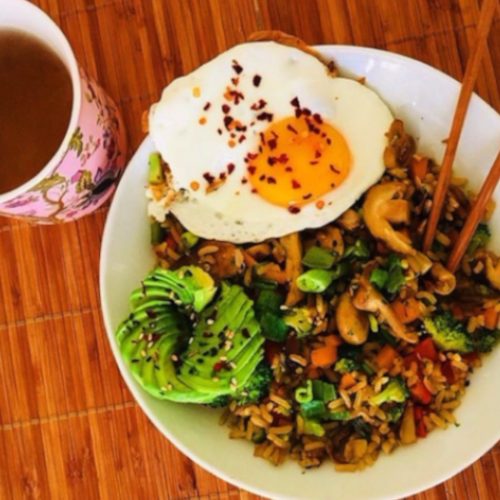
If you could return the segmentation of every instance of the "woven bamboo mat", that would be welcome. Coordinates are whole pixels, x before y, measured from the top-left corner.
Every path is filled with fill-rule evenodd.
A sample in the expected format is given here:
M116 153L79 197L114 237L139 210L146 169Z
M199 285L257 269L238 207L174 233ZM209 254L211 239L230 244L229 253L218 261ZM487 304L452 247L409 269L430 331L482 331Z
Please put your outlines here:
M119 376L105 336L99 308L98 279L99 248L107 210L103 209L79 222L56 227L34 227L0 218L0 498L124 498L219 499L254 498L204 471L182 455L152 427L133 400ZM141 113L156 99L167 81L190 70L259 29L274 28L296 34L311 43L345 43L384 48L425 61L460 80L478 19L478 0L39 0L35 2L51 15L67 35L81 64L104 85L120 106L125 117L132 152L144 138L140 126ZM500 444L494 449L455 478L415 497L421 499L500 499ZM498 110L500 106L500 20L497 15L477 87L478 93Z

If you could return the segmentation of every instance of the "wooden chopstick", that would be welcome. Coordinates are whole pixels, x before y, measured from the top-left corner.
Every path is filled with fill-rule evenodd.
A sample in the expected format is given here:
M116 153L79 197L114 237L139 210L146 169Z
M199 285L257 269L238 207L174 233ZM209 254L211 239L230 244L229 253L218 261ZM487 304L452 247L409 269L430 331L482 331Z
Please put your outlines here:
M433 198L433 203L427 224L423 245L424 252L429 251L433 242L451 178L453 163L464 122L468 106L480 68L480 64L496 8L498 0L484 0L482 6L478 23L475 47L468 61L449 136L447 142L441 169Z
M453 248L448 260L447 267L451 272L455 272L467 249L470 241L475 232L477 227L483 216L486 206L490 199L500 179L500 153L499 153L483 184L471 210Z

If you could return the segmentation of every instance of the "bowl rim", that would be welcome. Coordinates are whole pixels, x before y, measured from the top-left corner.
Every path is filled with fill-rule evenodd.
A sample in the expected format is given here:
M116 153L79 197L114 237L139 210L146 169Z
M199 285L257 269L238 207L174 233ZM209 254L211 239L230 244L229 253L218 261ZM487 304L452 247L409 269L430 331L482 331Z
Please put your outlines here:
M138 405L161 434L167 438L174 446L191 460L212 474L233 485L257 495L273 498L291 498L272 490L272 486L267 490L253 485L237 478L231 476L197 455L197 453L177 439L154 414L145 400L143 392L134 382L133 378L121 357L116 342L110 316L108 300L104 292L105 288L104 278L110 255L107 249L110 245L112 230L112 221L119 209L113 200L108 213L102 239L100 256L99 283L102 313L107 336L116 362L128 389L132 394ZM317 50L341 52L346 55L361 55L369 57L371 55L405 65L411 65L419 70L436 74L457 88L457 96L460 84L457 80L440 70L428 64L410 57L385 50L367 47L347 45L323 44L314 46ZM423 482L417 487L401 487L392 493L394 498L400 498L416 494L431 488L458 474L480 458L500 440L500 427L496 436L492 436L490 441L476 449L458 466L453 468L437 477ZM147 135L130 159L128 165L134 163L144 150L148 150L152 145L151 136ZM473 97L478 100L492 112L499 115L492 106L474 92ZM120 184L115 195L122 189ZM343 64L339 64L341 71Z

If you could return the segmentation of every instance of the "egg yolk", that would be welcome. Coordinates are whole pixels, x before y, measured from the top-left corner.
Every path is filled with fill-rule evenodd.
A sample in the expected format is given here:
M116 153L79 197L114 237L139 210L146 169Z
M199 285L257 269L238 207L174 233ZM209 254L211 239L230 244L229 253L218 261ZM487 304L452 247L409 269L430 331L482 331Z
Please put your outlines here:
M290 117L274 122L261 134L258 151L247 156L248 180L252 186L254 192L271 203L285 207L299 207L317 200L340 185L348 175L352 162L352 156L348 145L341 133L332 126L324 122L318 114L310 116Z

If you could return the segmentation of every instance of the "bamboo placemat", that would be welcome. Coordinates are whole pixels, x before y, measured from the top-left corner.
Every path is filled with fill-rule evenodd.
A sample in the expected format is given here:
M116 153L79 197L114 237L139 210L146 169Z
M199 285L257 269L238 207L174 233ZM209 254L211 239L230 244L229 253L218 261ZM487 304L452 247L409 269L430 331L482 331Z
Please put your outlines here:
M98 277L99 249L107 208L78 222L54 227L37 227L0 218L0 498L145 498L189 498L230 499L255 497L219 480L188 460L154 429L133 400L119 376L104 333L99 306ZM273 28L293 33L311 43L337 43L379 47L420 59L461 80L478 18L478 0L62 0L39 0L35 1L54 18L69 38L80 62L108 90L123 110L132 152L143 139L140 125L142 112L157 99L163 86L171 79L190 70L259 29ZM500 499L500 444L495 448L455 478L413 498L422 499ZM477 92L495 108L500 109L500 23L497 15L477 86Z

